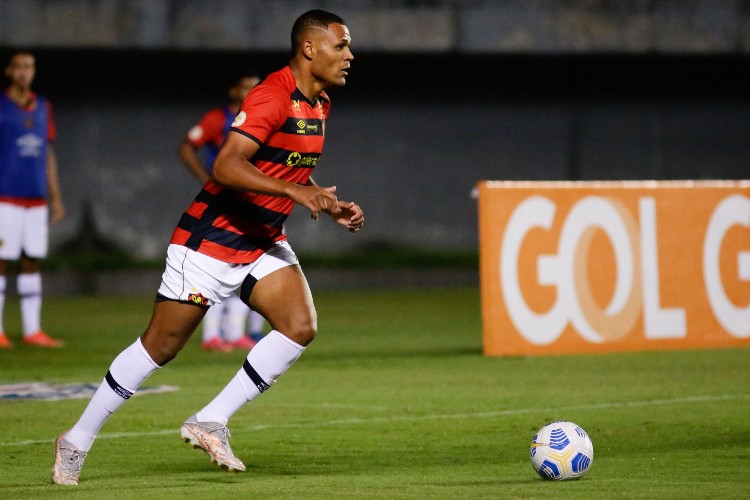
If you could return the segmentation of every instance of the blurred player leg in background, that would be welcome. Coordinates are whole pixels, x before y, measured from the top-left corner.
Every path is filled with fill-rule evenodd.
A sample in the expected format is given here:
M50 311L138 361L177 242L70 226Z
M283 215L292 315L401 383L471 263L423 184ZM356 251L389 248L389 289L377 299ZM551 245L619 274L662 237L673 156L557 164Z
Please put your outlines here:
M221 352L229 352L233 349L231 345L226 342L222 337L222 325L226 311L227 301L211 306L205 315L202 322L202 333L201 348L208 351Z
M245 327L250 309L236 294L232 294L226 301L226 311L223 319L222 328L222 334L226 343L233 348L248 350L255 345L250 343L245 331Z
M251 310L249 315L248 322L249 338L255 343L261 340L265 334L264 332L265 322L265 318L261 315L255 311Z

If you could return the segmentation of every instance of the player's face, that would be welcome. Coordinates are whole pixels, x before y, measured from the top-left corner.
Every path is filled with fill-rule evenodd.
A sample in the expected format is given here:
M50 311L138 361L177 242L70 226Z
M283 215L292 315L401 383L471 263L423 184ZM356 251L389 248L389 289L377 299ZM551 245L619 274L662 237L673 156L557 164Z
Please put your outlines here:
M329 25L327 30L317 29L313 39L314 55L312 59L312 70L315 77L323 82L327 86L341 86L345 85L351 61L354 57L350 49L351 39L348 28L344 25L334 23Z
M6 75L10 80L12 86L25 89L29 89L33 81L35 74L35 60L33 56L29 54L16 54L11 60L6 70Z

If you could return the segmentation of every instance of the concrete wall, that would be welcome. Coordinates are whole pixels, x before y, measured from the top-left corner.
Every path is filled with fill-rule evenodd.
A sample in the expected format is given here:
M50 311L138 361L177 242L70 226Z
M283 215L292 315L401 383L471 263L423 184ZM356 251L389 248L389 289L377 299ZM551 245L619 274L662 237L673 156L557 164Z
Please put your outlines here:
M745 59L645 57L545 57L392 55L367 53L357 58L347 87L331 90L333 105L324 154L314 176L321 184L337 184L340 196L358 201L367 212L367 229L353 237L327 221L312 222L298 209L288 224L291 241L301 251L334 253L368 245L387 245L411 248L469 250L477 248L476 207L469 194L478 180L747 178L750 161L750 103L741 71ZM250 60L269 70L285 62L285 54L222 54L192 53L41 51L39 88L53 98L59 130L58 156L70 218L52 232L53 245L62 245L79 233L84 203L91 207L99 234L141 257L161 257L177 219L199 188L178 160L176 150L184 134L206 109L223 103L224 90L217 71Z

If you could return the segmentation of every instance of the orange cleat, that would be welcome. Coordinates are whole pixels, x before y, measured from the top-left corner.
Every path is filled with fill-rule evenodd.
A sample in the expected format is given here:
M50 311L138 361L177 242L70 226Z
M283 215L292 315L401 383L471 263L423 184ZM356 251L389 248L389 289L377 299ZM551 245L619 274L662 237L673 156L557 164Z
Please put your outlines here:
M0 349L9 349L13 347L13 344L7 337L3 332L0 332Z
M206 342L201 342L201 348L204 350L216 352L231 352L233 349L232 345L217 337Z
M25 335L23 340L24 344L31 345L48 348L60 348L64 346L64 341L51 337L45 333L40 331L31 335Z
M234 348L239 349L250 350L258 343L247 335L243 335L240 339L230 344Z

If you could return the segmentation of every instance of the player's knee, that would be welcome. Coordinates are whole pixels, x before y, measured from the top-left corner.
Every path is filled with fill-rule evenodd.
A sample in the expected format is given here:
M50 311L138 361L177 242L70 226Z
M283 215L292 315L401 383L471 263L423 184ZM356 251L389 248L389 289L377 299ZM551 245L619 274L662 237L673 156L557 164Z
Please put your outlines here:
M176 357L183 344L174 337L168 336L159 336L151 334L148 330L141 338L144 348L153 361L159 366L163 366L171 361Z
M313 312L312 314L299 315L291 319L282 333L295 342L303 346L307 345L313 341L317 333L317 320L316 316Z

